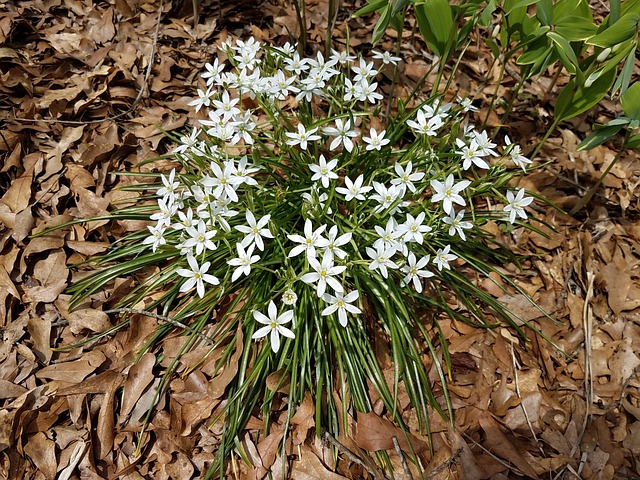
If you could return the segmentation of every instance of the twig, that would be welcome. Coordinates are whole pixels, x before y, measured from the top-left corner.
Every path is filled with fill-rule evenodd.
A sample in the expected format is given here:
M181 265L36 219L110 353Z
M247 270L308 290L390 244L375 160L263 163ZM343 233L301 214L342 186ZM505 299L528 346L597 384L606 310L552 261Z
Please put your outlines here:
M407 478L413 480L413 477L406 462L406 460L398 442L397 438L394 436L392 439L396 452L398 455L400 459L400 461L404 471Z
M164 0L160 0L160 4L156 26L152 43L152 47L144 77L142 84L135 99L127 110L113 116L108 116L98 119L82 121L55 119L38 119L14 117L11 120L22 122L32 122L55 123L71 125L84 125L101 123L105 121L116 120L132 113L137 104L141 100L146 88L152 69L156 52L157 42L159 36L160 22L164 5Z
M425 480L428 480L433 478L445 469L450 467L455 461L462 451L462 447L456 449L447 460L437 467L425 477L424 476Z
M126 313L137 314L147 316L164 322L195 334L210 345L215 344L215 341L202 333L195 330L191 327L174 319L148 311L129 308L117 308L104 311L105 314Z
M510 462L506 461L494 454L488 449L476 441L470 436L464 432L461 431L461 434L468 440L481 449L484 453L488 455L501 464L511 470L518 475L524 477L524 473L516 466Z
M352 462L357 464L367 471L370 475L376 479L387 479L381 472L377 472L369 466L364 463L359 457L342 444L336 439L326 430L324 433L324 439L334 446L336 448Z

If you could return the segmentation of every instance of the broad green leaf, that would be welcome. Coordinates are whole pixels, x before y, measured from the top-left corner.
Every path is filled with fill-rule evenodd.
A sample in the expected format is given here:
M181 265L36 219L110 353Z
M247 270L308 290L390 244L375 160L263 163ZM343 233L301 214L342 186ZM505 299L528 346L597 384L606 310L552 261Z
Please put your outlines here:
M634 47L628 54L623 67L612 89L612 95L615 95L619 90L622 95L627 91L632 74L634 70L635 64L635 58L636 48Z
M496 0L490 0L487 5L483 10L480 16L479 20L481 25L486 27L492 22L493 14L496 8Z
M374 28L372 35L372 41L373 45L377 45L382 38L388 26L391 19L391 11L390 4L385 5L380 13L380 16Z
M557 21L555 28L556 33L560 35L570 42L577 41L581 41L596 35L597 31L597 26L591 21L580 16L576 16L568 15Z
M536 16L543 25L551 25L553 16L553 5L552 0L539 0L536 4Z
M579 70L579 61L573 49L570 44L565 38L554 32L547 32L547 37L551 39L554 44L556 52L558 53L560 59L564 66L570 74L575 75Z
M410 2L410 0L393 0L391 1L392 9L392 15L396 15L396 14L404 9Z
M532 64L536 62L540 57L546 57L552 49L552 47L546 37L539 39L530 45L529 45L525 52L518 57L516 61L517 64L522 65Z
M454 24L452 7L447 0L426 0L422 3L415 4L415 11L420 31L425 40L438 56L442 56L446 53L446 49Z
M590 150L600 145L611 138L623 128L623 124L619 124L617 125L609 125L601 126L599 129L595 130L582 141L577 147L577 151Z
M556 24L568 16L573 16L582 18L588 21L592 21L592 17L591 10L587 2L583 0L559 0L553 7L553 23Z
M640 120L640 82L636 81L627 90L620 98L622 106L624 112L626 117L636 120Z
M629 13L640 13L640 0L626 0L622 3L621 12L621 16L623 16Z
M611 70L604 74L599 78L588 88L582 85L576 87L576 79L574 78L565 86L558 96L556 102L554 115L561 121L573 118L588 110L598 103L608 92L612 84L615 77L615 70Z
M353 17L358 17L362 16L367 15L381 9L389 4L389 0L374 0L369 3L365 6L360 9L353 14Z
M622 61L630 52L635 50L635 44L632 42L628 42L628 45L621 49L619 49L615 56L609 58L599 70L590 74L585 83L588 86L598 79L600 76L609 71L613 69L617 70L617 68ZM616 89L614 83L614 87L612 90L612 95Z
M610 0L610 17L609 21L610 25L612 25L618 21L621 15L621 1L619 0Z
M625 147L627 148L640 149L640 134L635 134L628 138L627 142L625 143Z
M586 40L586 44L598 46L603 48L612 47L633 37L636 33L638 23L640 19L640 13L627 13L620 18L620 20L603 31Z
M522 7L526 7L533 4L539 0L519 0L521 1L513 0L507 0L504 5L504 8L507 14L509 14L513 11Z

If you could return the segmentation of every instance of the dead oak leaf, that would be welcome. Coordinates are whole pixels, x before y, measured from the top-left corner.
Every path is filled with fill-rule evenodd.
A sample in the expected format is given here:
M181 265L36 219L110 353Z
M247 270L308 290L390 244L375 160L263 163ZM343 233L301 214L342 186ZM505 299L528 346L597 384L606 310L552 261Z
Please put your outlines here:
M428 451L428 445L417 437L411 434L407 434L388 420L379 416L373 412L364 413L358 412L357 416L355 442L359 447L369 451L389 450L395 448L393 438L395 437L401 449L408 453L414 452L419 454Z

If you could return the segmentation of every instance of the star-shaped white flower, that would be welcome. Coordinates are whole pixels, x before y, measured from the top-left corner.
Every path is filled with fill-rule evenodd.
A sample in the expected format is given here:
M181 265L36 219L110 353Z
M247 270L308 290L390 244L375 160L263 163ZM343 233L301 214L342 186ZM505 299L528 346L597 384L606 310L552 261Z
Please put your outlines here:
M289 258L294 257L305 251L306 251L308 258L316 258L316 248L322 248L327 246L328 242L321 234L323 233L327 226L326 224L322 225L314 231L311 220L307 219L304 226L304 237L296 234L287 236L289 240L301 244L296 246L289 252L288 256Z
M327 135L335 137L328 148L331 150L335 150L341 143L348 152L352 152L354 145L351 139L358 136L358 132L353 127L351 120L344 123L342 119L338 118L335 121L335 127L327 127L323 128L323 133Z
M366 199L364 195L365 194L372 190L372 186L363 186L364 177L361 173L356 179L353 183L350 178L346 176L344 178L344 187L337 187L335 191L345 196L345 200L348 201L355 199L362 201Z
M324 188L329 188L330 180L338 178L338 175L332 170L337 166L338 160L334 159L328 162L326 160L324 156L320 155L318 164L313 164L309 165L310 170L314 173L311 178L312 181L320 180Z
M456 260L458 257L455 255L450 253L450 245L448 245L442 249L438 249L434 258L433 261L438 267L440 272L443 268L450 269L449 262Z
M455 210L453 208L450 212L448 217L443 218L444 223L450 226L448 233L451 237L457 233L463 241L467 240L463 229L469 229L473 227L472 223L467 221L463 221L465 210L461 210L456 216Z
M423 172L418 172L412 173L412 163L410 160L404 169L400 163L396 163L394 167L397 177L392 179L391 182L392 185L397 185L404 189L409 189L413 193L415 193L416 189L415 185L412 183L422 180L426 174Z
M398 232L402 233L404 242L416 242L422 245L423 241L423 234L429 232L433 229L427 225L423 225L425 213L421 211L415 219L411 214L406 214L406 219L404 223L398 226Z
M248 276L251 271L251 265L260 260L259 255L252 255L254 250L255 245L252 243L246 251L244 247L241 243L236 243L236 248L238 253L238 257L227 261L228 265L237 267L233 273L231 279L233 283L243 274Z
M176 270L176 273L181 276L187 278L187 281L182 284L179 290L181 292L185 292L196 286L197 293L200 298L204 297L205 289L204 282L215 285L219 284L218 278L213 275L205 273L210 269L211 262L206 262L199 267L197 261L192 255L187 255L187 259L190 269L181 268Z
M339 281L333 277L340 274L346 270L346 266L337 266L333 264L333 256L330 252L325 252L321 263L314 257L309 257L308 259L309 265L313 268L314 272L308 273L302 276L301 280L306 283L316 283L317 295L320 299L324 295L327 285L331 287L337 292L342 292L343 288Z
M359 298L359 292L355 290L346 295L337 291L335 295L325 294L322 299L330 305L321 311L321 316L327 316L337 311L340 324L345 328L347 325L347 312L354 314L359 314L363 312L351 303Z
M252 335L252 339L258 339L266 336L270 333L270 340L272 351L278 353L280 346L280 335L291 339L295 338L295 334L288 328L284 326L292 320L294 315L293 309L282 313L279 317L277 314L277 308L273 301L270 301L268 308L268 317L260 312L256 311L252 312L254 319L265 326L259 329Z
M527 214L524 208L532 203L534 197L525 197L525 191L522 187L514 197L512 190L507 192L506 196L508 203L504 208L504 212L509 213L509 221L512 225L515 221L517 216L523 219L527 219Z
M380 151L382 147L390 143L389 139L384 138L385 136L386 130L384 130L379 133L373 128L370 128L370 137L363 137L363 142L367 143L366 150L369 151L375 150Z
M398 265L390 259L396 252L396 248L390 248L384 249L379 247L375 249L368 247L366 249L367 254L372 260L369 265L369 269L372 270L378 269L384 278L388 278L388 268L398 269Z
M452 202L462 206L466 205L464 198L459 194L472 183L468 180L464 180L454 184L454 179L453 174L449 174L444 183L433 179L430 183L434 193L431 200L433 202L443 201L443 210L448 213L452 210Z
M266 227L270 219L270 215L265 215L257 222L254 215L249 209L246 213L247 226L241 225L234 227L239 231L246 234L241 243L244 248L253 243L254 243L260 251L264 251L264 245L263 238L274 238L268 227Z
M320 139L321 137L315 134L318 130L317 128L313 128L307 131L304 126L300 123L297 127L298 132L285 132L285 135L290 139L286 143L287 145L294 146L299 145L301 149L306 150L309 142L315 141Z
M402 286L405 286L412 282L415 290L421 294L422 290L421 278L428 278L434 276L434 274L428 270L424 270L424 267L430 262L430 255L423 256L420 260L416 260L416 255L412 252L407 256L407 263L402 267L401 271L406 274L405 278L401 282Z

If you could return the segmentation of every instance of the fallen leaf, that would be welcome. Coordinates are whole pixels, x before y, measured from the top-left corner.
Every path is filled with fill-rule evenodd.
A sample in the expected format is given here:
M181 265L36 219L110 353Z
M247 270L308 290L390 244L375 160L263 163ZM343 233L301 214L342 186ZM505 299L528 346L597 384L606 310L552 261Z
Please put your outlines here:
M428 451L428 445L423 441L409 433L409 442L404 432L388 420L381 417L373 412L363 413L358 411L356 422L356 429L355 442L359 447L369 451L389 450L395 448L393 438L395 437L401 449L408 453L414 452L419 454Z

